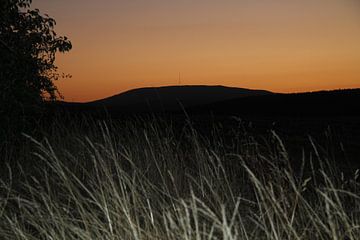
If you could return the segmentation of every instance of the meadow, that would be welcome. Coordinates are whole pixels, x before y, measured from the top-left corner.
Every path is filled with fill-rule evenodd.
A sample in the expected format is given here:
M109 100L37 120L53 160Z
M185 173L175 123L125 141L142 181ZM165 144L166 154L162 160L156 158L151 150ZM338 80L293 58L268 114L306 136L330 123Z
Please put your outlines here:
M340 142L319 143L315 137L308 136L304 146L289 142L278 133L270 128L264 133L254 133L249 125L239 120L229 129L215 122L204 132L189 119L180 124L175 122L150 117L124 120L97 120L82 117L70 122L54 121L33 135L24 133L21 144L8 146L6 153L1 156L3 163L0 193L0 239L17 239L21 240L40 239L177 239L181 240L216 239L250 239L282 240L286 239L355 240L360 238L360 171L356 168L346 168L342 156L346 156L346 147ZM336 147L344 154L331 154ZM295 155L289 148L301 149Z

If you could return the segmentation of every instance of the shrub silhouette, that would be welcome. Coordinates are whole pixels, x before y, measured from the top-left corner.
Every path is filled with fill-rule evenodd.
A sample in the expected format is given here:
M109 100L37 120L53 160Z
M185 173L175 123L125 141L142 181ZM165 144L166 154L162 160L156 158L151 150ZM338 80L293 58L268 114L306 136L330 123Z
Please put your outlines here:
M48 100L55 100L61 96L53 82L61 77L55 65L55 56L57 52L66 52L72 49L72 43L65 37L56 35L54 28L56 24L55 20L47 15L42 15L38 9L30 10L31 0L1 0L0 9L0 117L5 123L0 124L8 129L12 126L18 129L28 124L33 119L37 118L41 112L41 107L44 102Z

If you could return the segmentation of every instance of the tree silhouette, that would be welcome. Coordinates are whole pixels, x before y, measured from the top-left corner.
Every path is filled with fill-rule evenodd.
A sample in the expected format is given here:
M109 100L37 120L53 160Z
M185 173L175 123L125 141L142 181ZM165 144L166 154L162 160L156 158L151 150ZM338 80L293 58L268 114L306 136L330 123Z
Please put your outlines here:
M66 52L72 49L71 42L65 37L59 36L55 33L54 29L56 22L50 16L40 14L38 9L30 10L31 0L0 0L0 116L5 116L12 121L13 118L31 116L45 100L54 100L62 96L53 82L61 77L55 65L55 56L57 52Z

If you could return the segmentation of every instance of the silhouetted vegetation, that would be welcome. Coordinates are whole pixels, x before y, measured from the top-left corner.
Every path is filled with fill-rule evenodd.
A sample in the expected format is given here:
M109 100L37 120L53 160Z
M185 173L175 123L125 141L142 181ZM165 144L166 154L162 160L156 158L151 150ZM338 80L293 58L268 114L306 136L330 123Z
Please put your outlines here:
M26 127L32 126L40 116L42 105L44 101L57 99L60 95L57 88L53 82L62 76L57 72L57 68L55 64L55 57L57 52L68 52L72 47L71 42L65 37L57 36L54 30L56 22L49 16L40 14L38 9L30 10L31 0L2 0L0 6L0 117L0 121L2 128L0 136L7 134L16 133L22 131Z

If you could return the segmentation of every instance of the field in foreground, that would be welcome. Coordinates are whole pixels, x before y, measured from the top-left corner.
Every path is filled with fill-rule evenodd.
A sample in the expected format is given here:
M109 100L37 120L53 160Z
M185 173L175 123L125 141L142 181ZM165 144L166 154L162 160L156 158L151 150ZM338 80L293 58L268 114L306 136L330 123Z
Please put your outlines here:
M240 122L230 132L215 124L206 134L202 134L194 128L190 120L180 126L167 121L155 120L111 121L93 121L84 119L64 124L56 122L36 136L23 135L27 144L12 147L2 158L10 164L7 170L3 167L0 194L0 239L186 239L336 239L360 239L360 189L358 169L343 167L347 148L340 142L331 141L331 145L319 145L314 138L308 137L307 143L310 147L295 146L302 149L301 154L292 155L288 150L288 142L271 129L266 134L254 135ZM342 154L333 154L337 147Z

